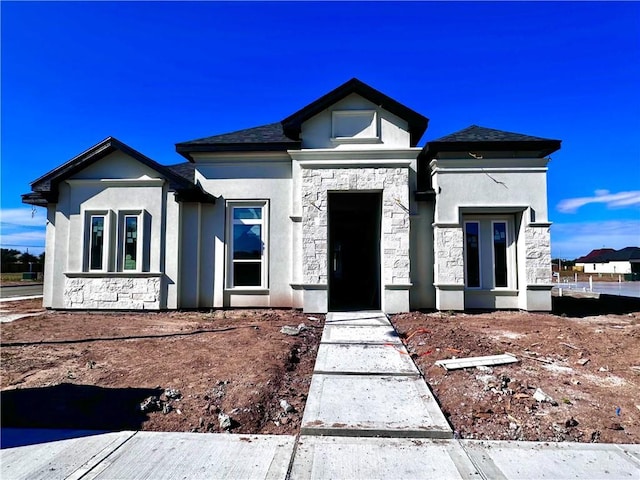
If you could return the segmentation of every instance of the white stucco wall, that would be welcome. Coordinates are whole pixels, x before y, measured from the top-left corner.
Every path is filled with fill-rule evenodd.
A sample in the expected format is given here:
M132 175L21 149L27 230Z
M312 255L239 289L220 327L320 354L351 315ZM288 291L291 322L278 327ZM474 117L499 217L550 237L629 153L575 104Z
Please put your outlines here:
M56 238L47 242L47 253L50 263L46 273L45 306L56 308L160 309L177 304L177 291L175 287L178 267L173 249L167 259L165 233L169 230L172 244L176 243L176 232L166 224L167 211L175 220L178 208L172 192L168 192L166 182L156 171L118 151L94 163L60 184L57 212L49 212L48 236ZM138 271L119 272L120 247L118 215L140 214L139 241L143 244ZM91 213L105 214L108 220L104 251L107 261L105 271L87 272L88 244L87 221Z
M351 94L324 111L303 123L301 133L302 149L318 149L361 150L387 148L406 148L410 146L410 135L408 131L408 125L406 121L379 107L373 103L356 94ZM346 141L332 140L332 111L356 111L358 110L372 110L376 112L376 130L379 136L378 141L350 143Z
M546 166L549 159L527 158L446 158L433 160L430 165L432 176L432 184L436 194L436 203L434 219L434 282L436 286L436 307L443 310L469 308L520 308L532 310L547 310L551 308L550 296L551 270L549 221L547 217ZM510 277L508 288L474 289L465 287L465 271L464 220L469 219L507 219L513 232L508 252Z
M434 219L436 223L455 224L460 222L460 207L521 207L533 210L533 222L548 222L547 203L547 185L546 176L548 159L517 159L487 159L483 161L472 159L438 160L432 163L432 184L437 196L437 206Z
M206 270L207 280L198 286L200 294L199 306L224 307L294 307L293 292L290 284L292 280L292 209L292 177L290 157L285 153L257 153L253 154L208 154L194 155L196 163L196 182L200 182L202 188L218 198L216 204L201 217L201 231L199 245L193 247L187 255L194 256L197 249L199 253L199 265ZM268 284L266 289L229 288L226 273L228 267L225 244L226 201L245 200L268 201ZM185 238L189 234L190 228L183 228ZM186 280L186 271L181 277Z

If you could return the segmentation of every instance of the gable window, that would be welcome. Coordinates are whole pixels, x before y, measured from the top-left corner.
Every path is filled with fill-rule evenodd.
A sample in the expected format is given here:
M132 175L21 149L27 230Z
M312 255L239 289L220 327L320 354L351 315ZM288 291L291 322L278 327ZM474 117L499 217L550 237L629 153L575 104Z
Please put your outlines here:
M227 232L228 254L228 274L227 283L230 288L266 288L267 280L267 247L266 243L267 233L267 201L251 202L234 201L227 204L228 224Z
M105 215L91 215L90 220L90 235L89 258L89 270L105 270Z
M465 284L467 288L482 289L516 288L515 273L515 246L513 230L513 222L510 217L498 217L481 216L464 221L465 271Z
M377 142L379 139L377 114L375 110L336 110L332 112L332 132L331 137L334 142L343 143L366 143Z

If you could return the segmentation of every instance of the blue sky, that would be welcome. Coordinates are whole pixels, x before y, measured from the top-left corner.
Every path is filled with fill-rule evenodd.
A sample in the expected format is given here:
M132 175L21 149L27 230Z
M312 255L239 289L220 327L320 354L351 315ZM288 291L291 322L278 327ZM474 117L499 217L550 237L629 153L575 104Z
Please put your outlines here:
M165 165L182 162L173 145L178 142L278 121L354 76L430 118L429 128L419 145L473 124L562 140L562 150L552 155L548 178L549 209L552 226L552 255L570 259L588 253L592 248L640 246L640 2L582 2L550 3L524 2L296 3L143 2L1 2L1 134L1 210L2 246L39 253L44 245L44 211L21 204L20 194L28 192L30 182L110 135Z

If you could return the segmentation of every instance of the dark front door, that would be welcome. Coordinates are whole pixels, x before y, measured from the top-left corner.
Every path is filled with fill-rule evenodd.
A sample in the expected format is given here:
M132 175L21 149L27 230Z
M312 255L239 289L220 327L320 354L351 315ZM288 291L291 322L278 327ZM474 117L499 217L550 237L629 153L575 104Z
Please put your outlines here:
M329 275L329 307L330 311L351 310L380 309L380 229L381 193L361 192L351 192L347 193L328 193Z

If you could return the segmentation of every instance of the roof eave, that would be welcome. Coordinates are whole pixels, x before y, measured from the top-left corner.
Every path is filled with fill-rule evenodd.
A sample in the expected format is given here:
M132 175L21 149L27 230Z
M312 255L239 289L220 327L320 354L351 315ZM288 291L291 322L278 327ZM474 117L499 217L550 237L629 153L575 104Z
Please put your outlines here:
M181 202L188 202L216 204L216 197L206 192L198 185L192 188L184 189L180 189L176 190L175 195L176 201Z
M301 142L265 142L263 143L227 143L205 144L176 144L176 152L183 156L191 162L195 162L192 153L206 153L229 152L258 152L262 151L275 152L281 151L285 152L289 150L301 148Z
M534 141L493 141L447 142L428 142L417 158L422 159L433 159L439 152L449 152L468 151L472 152L495 151L507 151L536 152L539 157L544 157L553 153L561 148L561 140L546 140L542 141L536 140Z
M54 199L52 196L44 194L44 192L30 192L32 193L23 194L21 195L22 203L37 206L46 207L50 203L56 203L57 199L57 194Z

